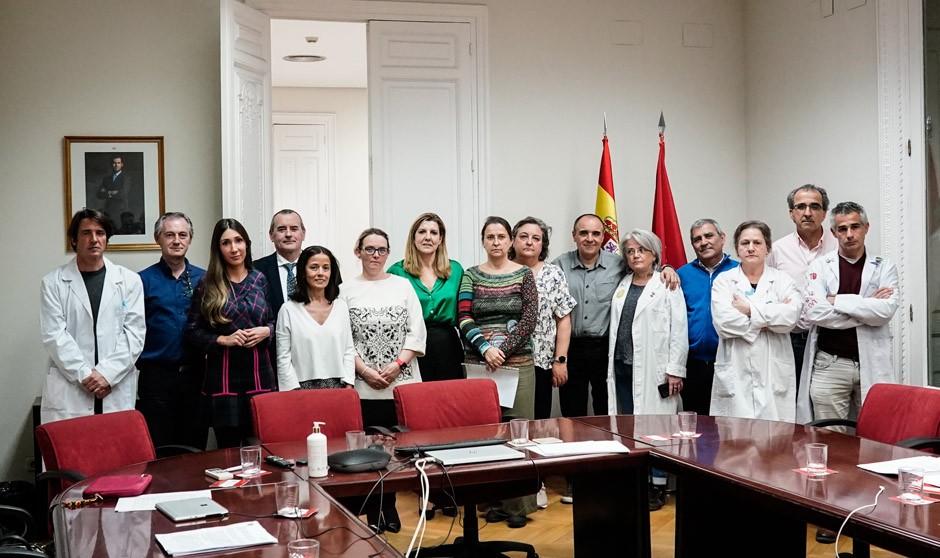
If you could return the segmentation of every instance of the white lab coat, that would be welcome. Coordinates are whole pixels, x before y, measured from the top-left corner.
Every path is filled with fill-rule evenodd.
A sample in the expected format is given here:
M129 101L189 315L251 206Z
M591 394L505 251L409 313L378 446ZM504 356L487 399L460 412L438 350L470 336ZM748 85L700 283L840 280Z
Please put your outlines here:
M793 279L782 271L766 266L753 294L747 296L751 286L741 267L729 270L716 278L713 285L711 307L713 324L719 336L710 406L710 415L775 420L792 422L795 418L796 379L794 358L789 333L799 320L803 301ZM738 293L751 304L751 316L747 316L732 306L733 293Z
M896 383L898 379L891 357L892 335L889 324L900 304L899 277L895 263L879 256L868 255L862 275L860 294L837 294L833 305L828 302L827 296L839 291L839 251L833 251L815 260L807 271L807 281L804 294L806 301L801 324L809 330L801 377L797 415L797 422L806 423L814 420L810 390L811 373L816 352L819 327L838 329L855 328L858 341L861 394L863 401L872 385L876 383ZM870 298L872 293L883 287L889 287L895 292L887 299Z
M655 272L645 287L637 303L632 329L633 347L633 388L634 414L674 414L679 410L680 396L674 395L664 399L660 397L657 386L666 382L666 374L685 378L688 347L687 317L684 298L681 288L671 292L662 282L660 272ZM615 381L613 367L614 355L621 314L633 276L630 272L619 283L612 296L611 303L607 383L608 387L608 412L613 415L618 413Z
M134 409L137 387L136 361L142 351L145 337L145 326L142 282L137 274L105 258L106 273L99 307L97 328L98 362L95 362L95 335L92 311L85 285L75 259L51 272L42 279L40 322L42 342L50 356L50 363L42 396L41 423L93 414L95 397L80 384L95 369L109 382L113 391L101 401L104 412Z

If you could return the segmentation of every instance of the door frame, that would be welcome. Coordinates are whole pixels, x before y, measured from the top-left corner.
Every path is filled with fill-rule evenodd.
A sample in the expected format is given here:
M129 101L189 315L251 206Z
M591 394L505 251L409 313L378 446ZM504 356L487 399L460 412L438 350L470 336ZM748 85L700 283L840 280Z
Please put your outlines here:
M326 238L317 241L321 245L336 246L336 200L336 113L308 112L273 112L272 117L272 125L324 125L326 130L328 175L326 187L326 194L329 201L328 213L326 225ZM273 176L274 168L272 164L272 201L275 186ZM272 162L276 150L273 144L273 133L272 136ZM277 211L281 209L273 209Z
M457 23L469 23L476 83L472 103L473 114L471 125L472 129L473 169L476 189L474 193L475 209L482 222L482 217L491 214L490 165L488 123L489 119L488 100L488 6L365 0L245 0L246 5L264 13L273 19L297 19L367 23L371 20ZM476 252L477 259L482 258L482 248Z

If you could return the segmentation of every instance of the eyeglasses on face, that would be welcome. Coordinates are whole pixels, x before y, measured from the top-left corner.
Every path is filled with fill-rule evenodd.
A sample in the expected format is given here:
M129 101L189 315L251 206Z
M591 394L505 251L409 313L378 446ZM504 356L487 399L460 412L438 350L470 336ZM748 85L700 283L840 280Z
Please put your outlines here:
M822 205L814 202L809 204L805 203L801 203L794 205L793 209L797 211L802 212L808 208L814 211L822 211L823 209Z
M389 253L389 249L385 247L376 248L376 247L369 246L362 249L364 252L370 256L377 254L380 256L384 256Z

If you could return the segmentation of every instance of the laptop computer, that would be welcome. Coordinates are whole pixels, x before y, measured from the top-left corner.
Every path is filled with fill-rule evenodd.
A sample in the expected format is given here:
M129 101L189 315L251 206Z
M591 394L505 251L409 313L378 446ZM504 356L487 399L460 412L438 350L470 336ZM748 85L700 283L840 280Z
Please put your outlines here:
M174 522L186 521L216 516L220 516L228 514L228 510L210 498L201 497L182 500L155 503L155 508L165 514Z
M526 458L524 453L503 445L484 446L425 451L426 456L438 459L445 466L510 460Z

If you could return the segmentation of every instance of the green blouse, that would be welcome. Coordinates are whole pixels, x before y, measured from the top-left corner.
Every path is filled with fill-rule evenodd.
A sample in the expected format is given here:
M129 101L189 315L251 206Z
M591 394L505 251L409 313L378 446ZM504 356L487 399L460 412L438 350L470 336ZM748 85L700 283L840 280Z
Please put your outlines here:
M419 278L411 275L403 268L403 261L399 261L388 268L387 272L404 278L410 282L417 295L423 311L423 317L426 322L457 325L457 296L464 271L461 265L454 260L450 260L451 268L451 273L449 278L445 280L438 278L432 290L428 290Z

